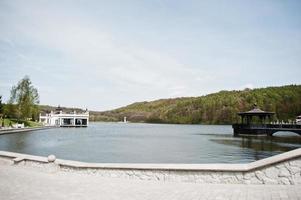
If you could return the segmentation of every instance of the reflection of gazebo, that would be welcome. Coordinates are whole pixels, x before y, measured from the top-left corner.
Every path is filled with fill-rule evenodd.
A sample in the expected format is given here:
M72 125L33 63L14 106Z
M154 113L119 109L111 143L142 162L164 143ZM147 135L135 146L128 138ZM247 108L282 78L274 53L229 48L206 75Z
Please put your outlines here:
M258 108L257 107L255 103L254 107L255 108L251 110L246 112L239 112L238 115L241 116L241 124L252 124L253 120L255 117L259 118L261 124L265 124L267 117L270 122L272 117L275 113L274 112L270 112L264 111Z

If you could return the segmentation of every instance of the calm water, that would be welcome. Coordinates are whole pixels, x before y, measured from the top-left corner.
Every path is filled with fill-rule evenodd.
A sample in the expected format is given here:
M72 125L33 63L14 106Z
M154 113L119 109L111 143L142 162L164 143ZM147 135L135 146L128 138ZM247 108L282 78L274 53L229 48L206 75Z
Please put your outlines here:
M169 125L153 124L91 123L88 128L59 128L15 134L4 135L0 136L0 150L46 156L50 154L54 154L59 158L90 162L129 163L244 163L264 158L287 151L301 147L301 137L292 133L288 137L278 132L272 139L267 137L253 138L247 137L243 138L233 137L231 126L202 125Z

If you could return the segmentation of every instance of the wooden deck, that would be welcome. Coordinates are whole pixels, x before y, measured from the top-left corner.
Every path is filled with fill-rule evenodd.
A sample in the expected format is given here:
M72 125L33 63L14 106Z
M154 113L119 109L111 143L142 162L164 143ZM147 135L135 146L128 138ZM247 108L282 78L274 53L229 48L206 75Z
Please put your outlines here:
M234 124L232 125L234 132L234 136L243 135L264 135L271 136L275 133L279 131L292 132L296 133L300 135L301 135L301 125L299 124Z

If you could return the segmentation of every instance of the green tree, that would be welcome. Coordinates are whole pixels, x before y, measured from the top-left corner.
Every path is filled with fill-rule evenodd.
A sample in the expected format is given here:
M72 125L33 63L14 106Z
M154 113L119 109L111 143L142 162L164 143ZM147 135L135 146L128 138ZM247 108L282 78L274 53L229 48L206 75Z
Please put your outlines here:
M2 126L3 127L4 126L4 122L3 109L2 100L2 96L0 96L0 117L1 121L0 128Z
M0 96L0 118L2 116L3 112L2 98L2 96Z
M10 105L15 104L16 106L16 110L17 118L26 120L30 118L30 119L35 120L37 117L38 110L39 98L38 91L32 84L29 77L25 76L22 80L19 81L17 85L12 87L11 92L11 96L9 102Z

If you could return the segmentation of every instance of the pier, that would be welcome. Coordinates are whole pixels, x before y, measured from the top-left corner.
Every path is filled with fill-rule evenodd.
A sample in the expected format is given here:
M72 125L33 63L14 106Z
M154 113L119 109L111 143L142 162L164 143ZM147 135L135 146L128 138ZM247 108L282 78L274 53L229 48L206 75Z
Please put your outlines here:
M234 136L245 135L262 135L271 136L275 133L281 131L289 132L293 132L298 134L301 135L301 124L297 124L289 123L291 124L283 123L271 123L272 116L276 113L264 111L258 108L257 107L255 103L254 108L255 109L245 112L241 112L237 114L241 117L241 123L237 123L232 125L234 133Z
M264 135L271 136L275 133L281 131L287 131L296 133L300 135L301 135L301 125L293 124L233 124L232 126L234 130L234 134L235 136L242 135Z

